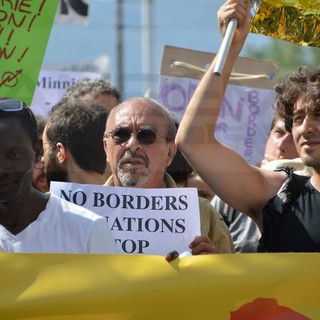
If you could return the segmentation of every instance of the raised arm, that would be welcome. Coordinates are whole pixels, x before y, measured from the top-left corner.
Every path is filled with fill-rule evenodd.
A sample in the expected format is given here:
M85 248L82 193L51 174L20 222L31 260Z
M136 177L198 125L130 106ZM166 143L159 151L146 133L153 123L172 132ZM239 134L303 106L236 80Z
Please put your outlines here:
M228 21L232 18L236 18L238 22L228 56L220 77L213 74L215 59L198 86L188 106L180 125L176 139L177 145L187 158L193 167L218 196L231 206L250 215L257 223L261 222L261 211L268 200L276 194L285 178L281 173L271 172L250 166L238 153L217 141L214 136L214 130L229 78L233 67L249 32L251 21L250 10L251 0L228 0L218 11L219 28L221 33L225 33Z

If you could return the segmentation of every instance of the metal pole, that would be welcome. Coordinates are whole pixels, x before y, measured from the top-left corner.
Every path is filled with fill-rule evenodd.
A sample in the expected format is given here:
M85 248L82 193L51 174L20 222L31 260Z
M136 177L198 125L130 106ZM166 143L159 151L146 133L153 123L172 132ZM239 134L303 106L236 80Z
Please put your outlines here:
M115 72L116 76L116 85L123 96L124 92L124 83L123 74L124 76L123 67L123 59L124 55L123 50L123 32L124 28L123 23L123 0L116 0L116 68L117 68Z
M220 76L222 72L229 52L234 35L234 33L236 29L238 21L234 18L229 21L225 35L222 43L218 52L218 54L216 64L214 71L215 76Z
M153 57L152 34L152 8L153 0L142 0L142 36L141 40L142 44L142 62L144 85L144 91L146 95L151 95L153 83L152 84L153 72Z

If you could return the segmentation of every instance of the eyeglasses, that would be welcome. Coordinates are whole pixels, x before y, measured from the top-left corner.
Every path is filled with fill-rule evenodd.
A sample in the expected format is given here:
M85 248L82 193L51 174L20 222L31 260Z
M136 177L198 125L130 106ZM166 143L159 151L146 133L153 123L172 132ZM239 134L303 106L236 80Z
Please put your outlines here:
M144 145L148 145L153 144L156 140L157 136L161 137L167 140L167 138L157 133L154 129L150 129L146 128L145 129L141 129L136 133L133 132L127 129L122 127L117 127L119 128L116 128L112 131L108 133L112 138L115 143L116 144L120 145L126 142L131 138L134 133L140 144Z
M8 99L4 100L0 100L0 110L6 112L17 112L23 110L24 108L28 108L22 101L13 99Z

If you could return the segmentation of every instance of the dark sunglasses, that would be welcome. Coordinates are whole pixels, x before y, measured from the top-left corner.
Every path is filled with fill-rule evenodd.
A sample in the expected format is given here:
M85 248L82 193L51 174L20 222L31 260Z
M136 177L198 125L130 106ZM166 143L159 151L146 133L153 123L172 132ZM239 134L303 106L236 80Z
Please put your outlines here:
M0 111L7 112L23 112L21 113L27 112L28 115L31 119L35 127L36 128L37 128L37 124L34 115L31 110L26 104L19 100L13 99L7 99L3 100L0 100Z
M141 129L136 133L133 132L127 129L122 127L117 127L119 128L116 128L112 131L108 133L112 138L115 144L121 145L122 144L128 141L131 137L131 136L135 134L140 144L145 145L149 145L155 142L157 137L158 136L163 138L167 140L167 138L158 134L155 130L151 129Z
M28 108L22 101L13 99L8 99L4 100L0 100L0 110L6 112L17 112L23 110L24 108Z

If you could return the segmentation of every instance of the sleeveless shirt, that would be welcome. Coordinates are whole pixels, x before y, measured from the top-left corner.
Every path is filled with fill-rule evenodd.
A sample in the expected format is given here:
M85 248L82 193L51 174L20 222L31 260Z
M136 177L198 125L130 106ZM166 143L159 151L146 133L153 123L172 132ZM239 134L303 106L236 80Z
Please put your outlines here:
M287 172L289 176L280 190L277 196L271 199L263 209L263 231L258 248L258 252L320 252L320 192L313 187L310 182L310 177L300 176L291 172ZM291 188L287 187L291 182Z

